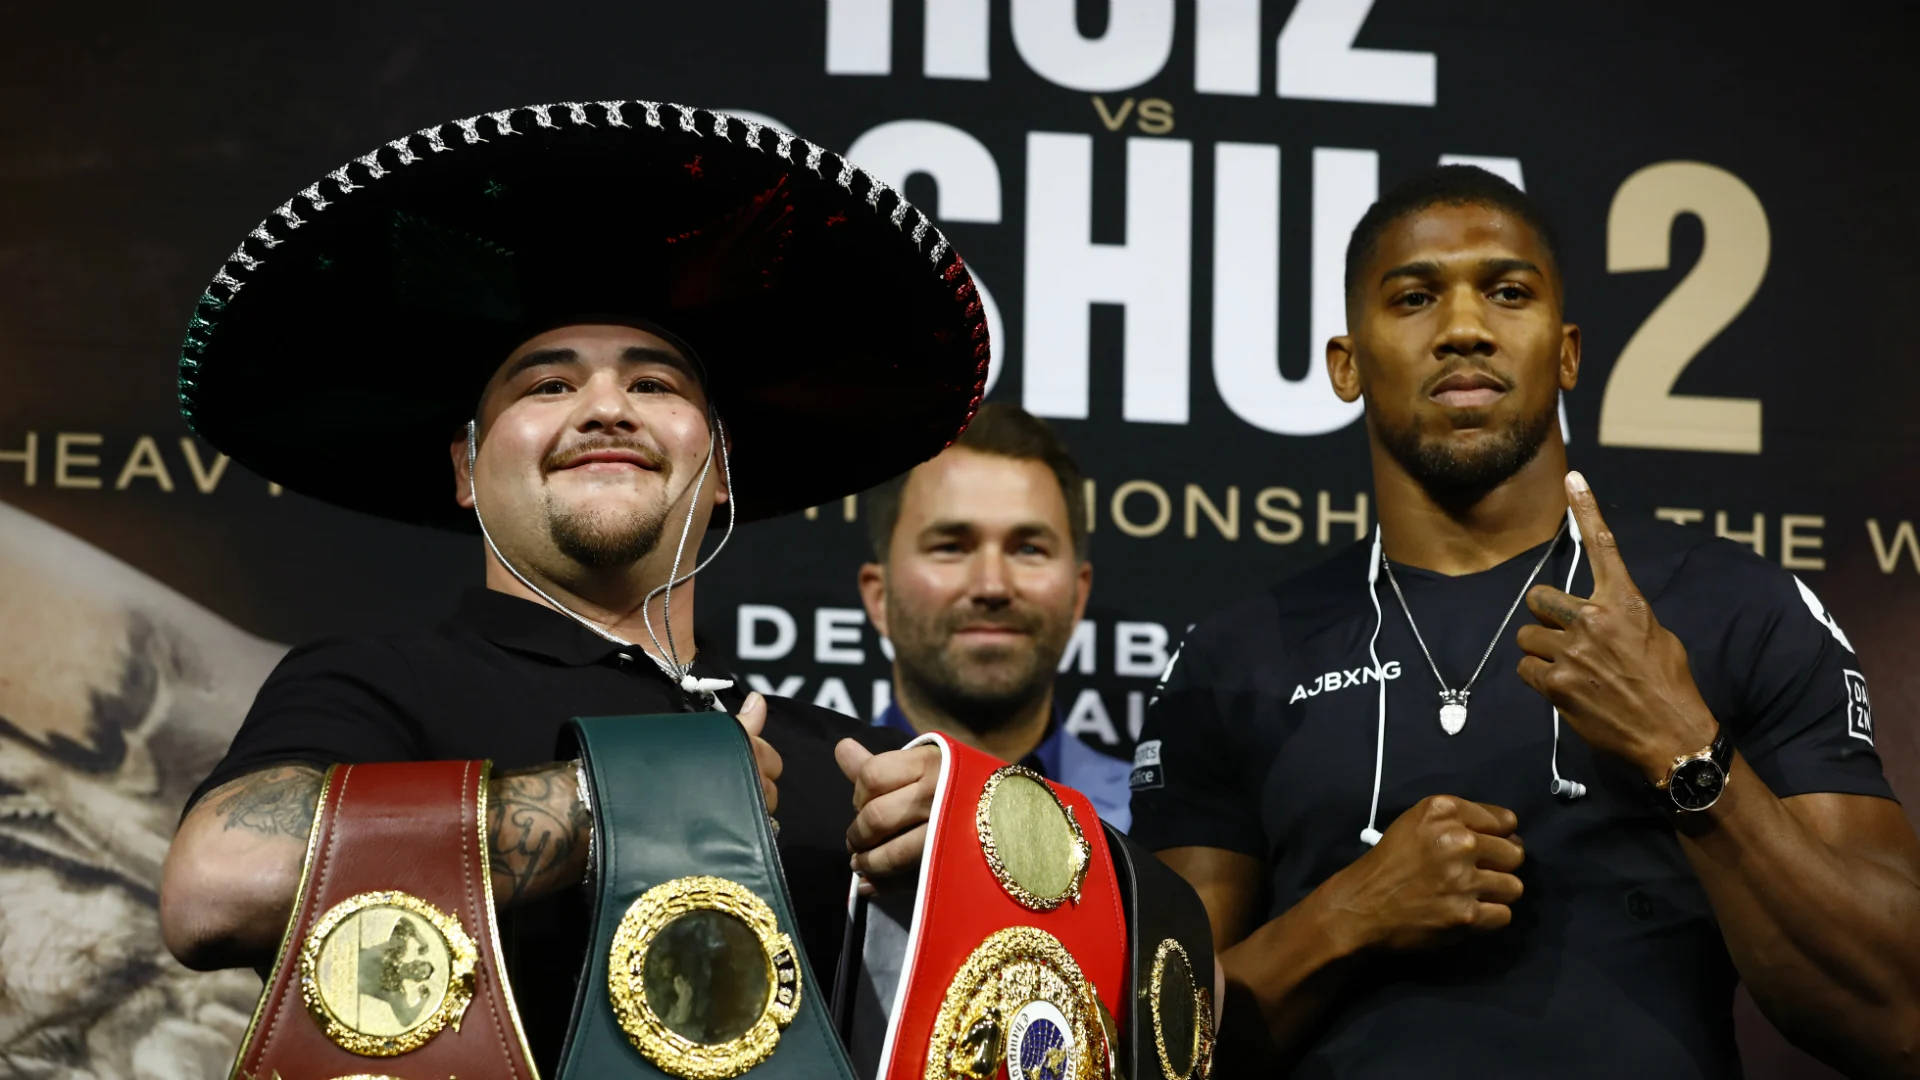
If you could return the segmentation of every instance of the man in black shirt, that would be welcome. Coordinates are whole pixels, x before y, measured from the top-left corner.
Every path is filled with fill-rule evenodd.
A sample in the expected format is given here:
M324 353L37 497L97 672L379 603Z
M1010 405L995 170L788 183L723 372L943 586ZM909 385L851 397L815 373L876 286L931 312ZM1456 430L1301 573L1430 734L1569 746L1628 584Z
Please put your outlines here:
M865 803L917 784L930 753L898 751L899 737L806 705L743 694L722 669L693 654L693 563L713 513L751 521L862 489L937 452L960 431L978 401L987 350L980 305L957 254L899 195L817 147L719 114L641 101L515 109L430 128L337 170L256 229L203 297L182 362L182 409L198 431L258 472L336 503L405 520L479 530L487 585L433 632L323 641L293 650L265 683L225 759L197 790L167 858L160 905L167 946L191 967L269 964L296 890L322 771L335 762L492 758L499 768L489 794L488 843L508 965L536 1060L550 1067L565 1031L587 927L581 890L590 826L571 762L553 762L558 733L570 717L718 709L736 713L752 737L802 938L816 973L834 971L844 917L856 778ZM861 855L911 860L911 812L851 841Z
M1328 369L1343 400L1364 399L1380 525L1372 540L1197 626L1171 664L1148 717L1134 772L1134 833L1189 879L1206 901L1231 986L1222 1062L1239 1076L1738 1076L1729 1005L1738 979L1791 1039L1857 1074L1912 1075L1920 1066L1920 847L1879 770L1864 676L1845 636L1806 586L1732 543L1657 524L1606 524L1584 479L1567 471L1555 404L1579 373L1579 328L1563 321L1561 279L1549 233L1526 196L1488 173L1454 166L1425 173L1385 196L1357 226L1348 254L1348 335L1328 344ZM1511 626L1523 598L1538 625Z

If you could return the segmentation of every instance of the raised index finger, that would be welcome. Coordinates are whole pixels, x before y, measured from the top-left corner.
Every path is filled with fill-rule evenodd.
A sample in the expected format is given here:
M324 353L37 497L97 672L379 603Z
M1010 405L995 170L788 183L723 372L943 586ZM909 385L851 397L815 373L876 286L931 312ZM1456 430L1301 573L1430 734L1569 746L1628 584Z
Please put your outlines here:
M1594 596L1601 596L1620 591L1633 592L1636 588L1621 558L1614 535L1605 522L1592 492L1582 473L1571 470L1564 479L1570 506L1580 530L1582 542L1587 552L1594 579Z

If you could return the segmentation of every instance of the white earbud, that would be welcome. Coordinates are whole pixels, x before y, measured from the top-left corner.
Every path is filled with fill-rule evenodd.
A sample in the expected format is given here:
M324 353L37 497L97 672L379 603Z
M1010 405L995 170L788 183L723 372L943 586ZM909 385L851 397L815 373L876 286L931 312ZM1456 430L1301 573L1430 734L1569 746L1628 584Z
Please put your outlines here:
M1361 831L1360 836L1361 841L1371 847L1377 845L1383 837L1383 833L1370 825Z
M1563 798L1570 801L1584 797L1587 793L1587 787L1582 783L1557 777L1550 784L1550 793L1555 796Z

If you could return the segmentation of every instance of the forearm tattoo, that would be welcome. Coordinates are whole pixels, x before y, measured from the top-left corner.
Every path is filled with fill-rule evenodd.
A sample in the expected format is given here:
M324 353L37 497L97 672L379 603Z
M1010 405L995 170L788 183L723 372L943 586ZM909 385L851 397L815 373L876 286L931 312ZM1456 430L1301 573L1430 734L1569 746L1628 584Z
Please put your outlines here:
M508 904L578 882L584 870L586 850L592 819L578 795L570 762L527 770L494 774L490 794L488 842L496 904Z
M226 788L212 808L223 820L223 831L242 829L266 836L284 835L304 843L310 832L323 781L322 772L306 766L284 766L265 770L238 780Z

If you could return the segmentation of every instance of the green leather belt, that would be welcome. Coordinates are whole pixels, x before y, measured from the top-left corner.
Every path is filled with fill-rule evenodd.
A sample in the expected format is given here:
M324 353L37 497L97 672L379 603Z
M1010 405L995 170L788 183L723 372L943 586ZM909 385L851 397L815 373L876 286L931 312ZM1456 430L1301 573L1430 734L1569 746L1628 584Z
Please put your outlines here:
M757 1078L853 1078L852 1070L830 1026L824 1004L827 994L805 961L748 740L736 719L721 712L575 719L567 729L585 766L595 824L592 937L558 1074L560 1080L666 1076L707 1080L751 1074Z

